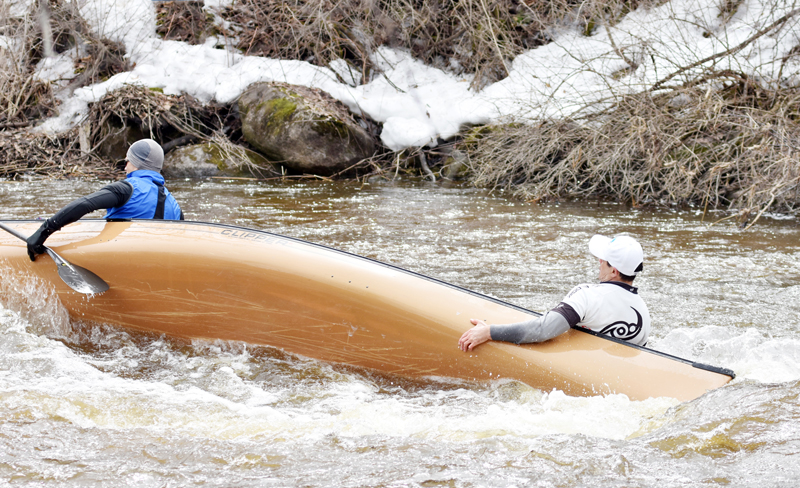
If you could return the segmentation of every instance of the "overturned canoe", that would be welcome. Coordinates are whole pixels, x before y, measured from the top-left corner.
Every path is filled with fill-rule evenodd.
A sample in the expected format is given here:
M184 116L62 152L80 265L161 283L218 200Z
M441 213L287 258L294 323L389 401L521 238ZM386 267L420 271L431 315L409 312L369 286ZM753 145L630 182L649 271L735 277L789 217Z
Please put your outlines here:
M511 378L545 390L558 389L572 395L625 394L634 400L666 396L688 401L729 382L734 374L728 370L704 365L576 329L542 344L522 345L490 342L467 354L456 347L459 336L470 327L469 318L481 318L497 323L518 322L535 316L534 312L400 268L305 241L256 230L209 223L141 220L113 221L86 219L69 225L51 237L47 244L66 260L95 272L111 286L107 292L89 298L69 288L60 280L52 261L45 255L30 263L24 243L5 232L0 233L0 265L20 276L34 276L51 284L71 316L86 321L104 323L183 338L230 340L277 347L294 354L412 377L439 376L479 380ZM5 221L6 225L27 236L41 224L33 221Z

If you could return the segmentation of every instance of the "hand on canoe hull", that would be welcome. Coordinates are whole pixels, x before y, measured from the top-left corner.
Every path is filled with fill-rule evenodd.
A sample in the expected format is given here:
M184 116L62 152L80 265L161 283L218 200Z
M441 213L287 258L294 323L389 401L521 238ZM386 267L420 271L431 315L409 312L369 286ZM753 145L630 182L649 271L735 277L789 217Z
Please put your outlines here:
M478 319L470 319L470 321L474 326L474 327L465 332L460 338L458 343L459 347L462 351L471 351L479 345L491 340L491 334L489 325Z

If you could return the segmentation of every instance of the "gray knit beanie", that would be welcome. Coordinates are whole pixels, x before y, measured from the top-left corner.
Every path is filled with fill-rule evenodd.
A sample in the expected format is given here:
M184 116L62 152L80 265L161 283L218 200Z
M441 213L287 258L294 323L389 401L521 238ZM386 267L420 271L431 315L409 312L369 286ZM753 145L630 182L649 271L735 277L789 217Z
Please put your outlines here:
M164 154L163 150L158 143L151 139L142 139L132 144L128 149L126 157L129 162L139 170L149 170L159 172L163 166Z

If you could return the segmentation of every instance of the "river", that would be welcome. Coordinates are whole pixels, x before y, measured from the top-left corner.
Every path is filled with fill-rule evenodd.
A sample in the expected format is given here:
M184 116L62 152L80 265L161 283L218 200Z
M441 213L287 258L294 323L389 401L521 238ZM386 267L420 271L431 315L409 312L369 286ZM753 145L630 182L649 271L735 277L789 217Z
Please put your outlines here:
M736 371L734 382L686 404L666 397L633 402L623 395L577 398L511 381L476 383L439 379L413 381L293 356L272 348L233 343L188 342L135 333L110 326L73 322L45 290L26 290L25 308L8 295L0 299L0 484L12 486L261 487L596 487L795 486L800 478L800 233L796 220L768 214L745 233L719 213L693 209L638 209L607 202L527 204L475 189L422 182L274 182L209 180L170 182L189 219L234 224L300 238L387 262L539 311L555 306L574 284L596 281L598 266L586 247L592 234L631 233L644 244L646 270L635 282L651 310L653 329L648 347ZM0 181L0 218L46 217L72 199L102 187L103 181Z

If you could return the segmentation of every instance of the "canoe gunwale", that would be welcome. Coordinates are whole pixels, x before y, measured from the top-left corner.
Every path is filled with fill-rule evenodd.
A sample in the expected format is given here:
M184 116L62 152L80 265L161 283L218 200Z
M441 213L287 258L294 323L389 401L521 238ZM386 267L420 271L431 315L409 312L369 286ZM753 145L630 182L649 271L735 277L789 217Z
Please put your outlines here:
M690 365L695 368L729 376L734 380L736 376L733 371L729 369L706 364L694 361L643 346L629 343L620 339L600 334L595 331L577 326L572 326L572 329L576 330L610 341L645 351Z

